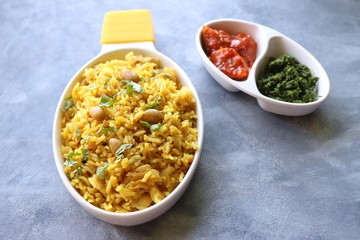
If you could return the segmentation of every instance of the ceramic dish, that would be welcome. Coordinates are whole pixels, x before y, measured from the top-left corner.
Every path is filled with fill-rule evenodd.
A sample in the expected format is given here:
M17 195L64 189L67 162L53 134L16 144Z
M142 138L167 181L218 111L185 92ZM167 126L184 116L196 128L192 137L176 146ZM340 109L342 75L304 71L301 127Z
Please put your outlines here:
M330 87L329 79L326 72L319 62L307 50L291 39L284 35L272 29L255 23L234 19L218 19L204 23L198 30L196 37L196 46L205 67L210 74L222 87L231 92L242 91L256 98L260 107L267 111L278 114L292 116L299 116L309 114L318 108L329 95ZM269 57L278 57L284 54L292 55L301 63L309 67L314 76L319 77L316 90L318 97L316 101L308 103L293 103L276 100L263 95L259 91L256 84L256 80L264 73L264 69ZM257 44L257 56L246 81L236 81L228 77L215 66L209 59L204 50L202 35L202 29L204 25L219 30L224 30L230 34L234 34L241 32L251 35Z
M131 11L111 12L105 15L104 22L110 18L111 22L108 26L103 25L102 48L100 54L95 57L83 66L73 77L68 84L63 92L58 104L55 115L53 129L53 148L56 165L62 181L69 192L80 205L92 215L108 223L127 226L136 225L149 221L159 216L169 209L182 195L188 186L194 174L200 159L200 155L203 138L203 120L202 109L198 95L191 81L184 71L173 61L155 49L153 41L153 36L147 37L143 35L139 39L137 34L132 33L132 39L122 39L123 34L118 35L119 31L121 32L118 27L120 19L117 18L119 15L128 19L127 24L131 24L132 20L136 19L135 24L131 27L132 31L143 31L143 26L136 26L140 19L145 20L147 26L151 25L148 30L152 32L152 23L149 23L149 19L142 19L143 15L151 17L149 10L129 10ZM176 70L178 78L182 85L189 88L196 101L196 111L198 118L197 124L198 134L198 149L195 154L194 159L184 178L178 186L166 197L160 202L145 209L136 212L124 213L117 213L104 210L94 206L88 202L73 188L64 172L64 160L61 153L61 122L62 114L61 110L64 104L64 98L69 95L76 82L80 79L85 68L91 67L99 63L114 59L123 59L126 54L131 52L158 59L162 67L169 67ZM115 24L115 34L110 37L113 41L104 41L104 28L110 26L110 31ZM130 44L129 41L135 41ZM66 209L66 205L62 208Z

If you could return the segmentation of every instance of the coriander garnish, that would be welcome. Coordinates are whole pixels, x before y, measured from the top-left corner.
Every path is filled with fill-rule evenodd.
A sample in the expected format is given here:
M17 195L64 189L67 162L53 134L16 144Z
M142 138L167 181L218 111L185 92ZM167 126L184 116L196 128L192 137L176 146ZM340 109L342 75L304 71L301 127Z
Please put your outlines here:
M159 108L158 104L161 102L162 98L160 97L158 97L155 101L150 103L146 105L146 109L155 109L159 110Z
M140 121L140 124L145 127L150 129L151 131L152 132L157 131L161 128L162 124L161 123L151 124L149 122L145 121Z
M104 162L104 165L98 168L97 167L96 175L102 180L104 180L105 176L105 171L109 165L110 164L106 162L105 164Z
M124 80L122 81L126 83L126 93L129 94L133 92L135 92L140 93L144 91L144 90L138 83L128 80Z
M72 167L76 165L77 163L77 161L74 161L70 158L74 158L73 157L81 155L80 153L73 151L69 153L66 157L66 162L65 160L64 165L68 167Z
M62 109L63 113L64 112L69 109L73 107L74 105L73 101L72 100L72 96L70 95L71 96L67 97L64 99L65 103L63 108Z
M115 155L116 158L115 163L119 162L121 159L125 157L124 152L126 150L131 148L132 146L132 144L122 144L116 152Z
M99 105L97 106L104 107L112 107L114 103L114 99L104 94L102 94Z

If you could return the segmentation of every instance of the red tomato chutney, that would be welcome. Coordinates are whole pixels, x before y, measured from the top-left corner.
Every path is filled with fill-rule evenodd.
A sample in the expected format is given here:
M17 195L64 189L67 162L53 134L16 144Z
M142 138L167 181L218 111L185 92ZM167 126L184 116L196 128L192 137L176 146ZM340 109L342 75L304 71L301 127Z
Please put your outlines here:
M235 80L246 80L253 64L256 58L257 48L257 44L251 36L247 34L241 32L234 35L229 35L226 31L213 29L207 26L203 26L202 33L204 46L206 51L206 53L212 63L225 74L229 77Z

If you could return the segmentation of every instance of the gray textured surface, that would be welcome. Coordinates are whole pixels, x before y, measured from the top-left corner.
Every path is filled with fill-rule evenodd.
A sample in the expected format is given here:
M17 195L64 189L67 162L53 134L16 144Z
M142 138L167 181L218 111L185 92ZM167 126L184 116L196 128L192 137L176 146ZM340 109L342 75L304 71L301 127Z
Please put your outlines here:
M72 1L0 0L0 126L0 239L211 239L360 239L360 80L360 2L355 0L301 1L257 1L253 0L187 1ZM57 102L63 89L74 73L100 50L99 41L103 16L108 10L147 8L152 11L158 50L175 60L190 76L202 100L206 128L202 157L194 179L186 192L176 205L158 219L136 227L118 227L97 220L84 211L67 192L58 175L53 158L51 139L52 122ZM197 28L204 22L222 17L237 18L256 22L277 30L289 36L313 53L327 71L331 81L331 95L322 107L311 115L303 117L283 117L262 111L254 99L242 93L230 93L221 88L206 72L195 49L194 39Z

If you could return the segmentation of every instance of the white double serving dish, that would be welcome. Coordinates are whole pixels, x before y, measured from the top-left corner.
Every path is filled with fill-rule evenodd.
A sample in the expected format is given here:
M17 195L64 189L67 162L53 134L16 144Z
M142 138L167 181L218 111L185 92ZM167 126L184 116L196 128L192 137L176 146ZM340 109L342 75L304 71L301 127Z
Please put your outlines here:
M204 23L198 30L196 37L196 46L205 67L212 77L223 87L227 90L233 92L242 91L256 98L258 103L262 109L277 114L291 116L300 116L308 114L317 109L324 101L328 97L330 90L330 84L328 76L326 72L322 66L313 55L300 45L288 37L272 29L262 25L246 21L235 19L218 19ZM316 93L318 97L315 102L303 103L293 103L276 100L263 95L258 89L256 81L264 72L265 67L270 57L277 57L287 54L296 58L301 63L307 66L311 70L313 75L319 78L316 88ZM241 32L248 34L253 37L257 44L257 52L256 59L250 71L247 79L243 81L237 81L230 78L222 72L212 63L204 50L202 35L202 29L204 25L219 30L223 30L227 32L231 35Z

